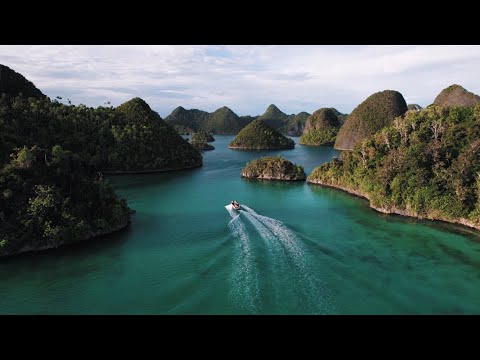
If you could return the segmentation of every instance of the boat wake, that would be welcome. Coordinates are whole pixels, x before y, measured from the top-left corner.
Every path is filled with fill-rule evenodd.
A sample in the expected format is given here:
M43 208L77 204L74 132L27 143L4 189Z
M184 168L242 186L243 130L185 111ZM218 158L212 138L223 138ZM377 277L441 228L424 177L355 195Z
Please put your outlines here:
M233 272L231 282L231 290L230 294L235 303L244 310L254 314L260 307L258 296L259 293L258 288L257 273L255 269L255 265L253 255L250 244L250 239L244 223L240 220L240 214L235 215L228 225L233 235L239 241L235 241L235 254Z
M281 221L259 214L249 207L242 203L242 210L236 211L231 208L227 210L233 218L229 224L235 236L241 239L241 244L248 244L248 251L253 259L249 233L241 218L246 218L265 245L267 256L261 260L267 263L265 268L269 270L268 279L265 283L265 287L270 287L269 292L274 295L271 301L278 305L285 307L284 300L287 293L291 295L287 298L296 299L304 305L290 303L292 312L299 308L305 308L306 303L310 313L330 313L334 311L331 292L315 275L309 265L304 246L296 235ZM248 267L245 263L235 263L234 274L238 271L237 268ZM256 279L254 292L258 298L259 291L258 282ZM286 279L292 278L293 274L294 284L286 281ZM235 230L231 227L235 222ZM249 285L254 282L244 282ZM245 245L242 249L245 253ZM234 279L239 275L235 274ZM244 257L243 261L248 260Z

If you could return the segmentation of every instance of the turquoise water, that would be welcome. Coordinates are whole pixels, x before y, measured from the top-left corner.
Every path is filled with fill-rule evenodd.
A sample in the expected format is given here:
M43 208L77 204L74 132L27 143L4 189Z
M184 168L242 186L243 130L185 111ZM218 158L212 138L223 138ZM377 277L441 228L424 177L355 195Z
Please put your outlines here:
M281 154L288 159L303 165L308 173L317 165L336 156L337 152L330 147L314 148L297 145L296 149L276 152L253 152L230 150L226 147L232 136L216 136L215 151L204 152L204 167L173 173L113 177L109 179L119 194L127 199L130 206L137 210L127 231L99 240L41 253L21 255L0 261L0 313L9 314L463 314L480 314L480 237L471 231L455 226L379 214L370 209L365 201L339 191L298 183L246 181L239 176L244 163L263 154ZM224 206L234 199L247 206L243 212L230 214Z

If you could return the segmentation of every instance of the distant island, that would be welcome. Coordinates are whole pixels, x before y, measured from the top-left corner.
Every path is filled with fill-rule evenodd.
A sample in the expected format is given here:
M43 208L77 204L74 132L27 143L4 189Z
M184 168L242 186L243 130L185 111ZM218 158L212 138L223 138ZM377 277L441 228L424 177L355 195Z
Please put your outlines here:
M306 175L302 166L296 165L289 161L279 156L264 157L254 160L249 163L242 169L241 176L246 178L255 179L273 180L292 181L301 181L306 179Z
M433 105L419 111L409 111L403 116L397 116L384 127L372 135L368 136L351 151L343 151L340 158L319 166L306 178L309 183L337 188L368 199L371 207L381 212L461 224L480 230L480 103L470 101L476 97L454 85L455 98L443 101L449 106ZM403 103L400 96L396 95L398 106L398 112L403 112ZM453 93L450 86L439 95L442 100L443 94ZM368 121L368 117L360 116L355 121Z
M233 149L256 150L294 149L295 144L292 139L286 137L276 130L261 120L257 119L242 129L229 145L229 148Z
M211 132L214 134L221 134L236 135L245 126L258 119L263 121L283 134L291 136L301 136L307 119L310 114L304 112L288 115L279 110L275 105L270 104L263 115L257 116L238 116L229 107L223 107L211 113L196 109L187 110L181 106L176 108L170 115L165 118L165 121L173 126L181 134L189 134L201 131Z

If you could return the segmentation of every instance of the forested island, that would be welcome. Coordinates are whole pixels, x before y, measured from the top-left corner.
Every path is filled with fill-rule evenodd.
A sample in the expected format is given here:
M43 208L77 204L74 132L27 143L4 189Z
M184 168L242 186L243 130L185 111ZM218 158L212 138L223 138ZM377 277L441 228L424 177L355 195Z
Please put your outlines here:
M456 85L445 90L440 94L443 106L433 104L425 109L416 109L408 112L403 116L397 116L385 126L371 136L367 136L351 151L342 151L340 159L335 159L316 168L307 178L308 182L337 188L367 198L373 208L381 212L399 214L423 219L440 220L480 229L480 106L474 95ZM399 112L403 112L403 102L399 101L401 106L396 108ZM445 99L444 94L453 94L455 98ZM385 113L392 115L395 111L391 110Z
M301 136L307 119L310 114L304 112L288 115L278 109L275 105L271 104L261 116L239 116L227 107L223 107L212 113L196 109L187 110L181 106L176 108L170 115L165 118L166 122L174 126L179 133L188 135L200 131L211 132L214 134L225 134L236 135L241 129L255 120L259 119L283 134L291 136Z
M118 199L104 178L104 174L168 171L202 166L202 156L140 98L135 98L116 108L110 107L91 108L84 105L77 106L62 104L56 99L52 101L23 76L7 67L0 64L0 256L26 251L46 249L87 239L122 229L128 225L131 211L123 199Z
M196 149L200 151L212 150L216 149L210 144L207 143L210 142L216 141L215 140L212 134L208 132L199 130L201 131L199 131L194 133L190 142L192 146Z
M257 119L243 128L229 145L229 148L235 149L254 150L264 150L287 149L293 149L295 145L294 141L291 139L286 137L276 130L261 120Z
M215 141L215 139L211 133L204 131L197 131L199 132L195 132L192 136L192 142L206 142L206 143Z
M269 156L256 159L246 164L246 166L242 169L241 176L246 178L255 179L273 180L292 181L298 181L305 180L306 175L302 166L294 164L280 156Z

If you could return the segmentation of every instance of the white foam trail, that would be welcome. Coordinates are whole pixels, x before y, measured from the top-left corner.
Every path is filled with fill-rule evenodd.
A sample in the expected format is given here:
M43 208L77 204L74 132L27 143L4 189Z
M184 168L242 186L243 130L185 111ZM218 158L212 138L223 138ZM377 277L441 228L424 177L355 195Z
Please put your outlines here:
M274 234L263 224L251 213L250 212L246 212L247 213L244 213L245 217L250 221L260 235L266 242L271 243L275 241L276 240Z
M238 214L228 224L233 234L237 239L234 244L235 252L234 266L231 281L232 285L231 292L232 299L241 307L251 313L255 313L259 306L259 294L257 274L254 265L254 259L251 249L249 236L244 224L240 218L240 214Z
M241 204L241 207L249 213L257 214L254 210L247 206L243 204Z
M245 214L268 245L273 256L284 256L291 259L293 263L293 269L300 283L302 292L310 305L311 311L316 312L323 313L332 311L332 303L330 299L330 291L323 284L319 283L311 273L306 261L306 257L299 240L281 221L258 214L244 205L241 206L249 211Z
M257 214L248 211L242 213L249 221L263 240L266 246L268 254L263 260L270 268L264 275L268 277L268 281L264 285L270 289L265 291L270 294L271 294L273 303L276 306L280 305L285 298L295 298L295 294L286 295L286 293L292 292L293 287L289 286L285 287L285 278L289 276L290 271L285 266L285 257L284 250L278 246L278 241L273 233L253 215Z
M272 273L268 274L270 280L267 284L272 287L275 299L275 304L281 304L287 292L292 292L293 298L304 299L313 313L332 313L335 308L331 299L331 291L315 277L310 268L300 239L281 221L261 215L248 206L241 204L242 210L236 211L230 203L225 207L233 219L228 223L235 237L239 239L235 244L236 254L233 276L232 296L237 303L247 311L252 312L259 308L257 304L259 300L259 285L257 277L258 273L254 267L253 256L251 251L249 235L240 215L245 216L265 242L269 254L268 258ZM285 278L292 275L296 278L295 283L286 285Z

